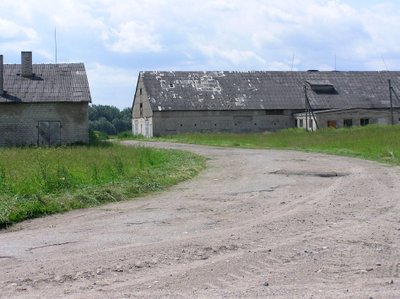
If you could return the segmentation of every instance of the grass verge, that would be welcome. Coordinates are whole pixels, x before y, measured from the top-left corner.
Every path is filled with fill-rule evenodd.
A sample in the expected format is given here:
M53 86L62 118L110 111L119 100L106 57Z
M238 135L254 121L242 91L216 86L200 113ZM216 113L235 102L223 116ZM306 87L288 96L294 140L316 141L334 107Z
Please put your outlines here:
M382 126L372 125L363 127L356 127L349 129L322 129L315 132L308 132L302 129L289 129L280 131L275 133L251 134L212 133L208 134L188 134L169 136L156 139L161 140L187 143L230 147L286 149L316 152L355 157L387 163L400 166L400 125L392 126Z
M73 209L91 207L106 203L119 201L137 197L150 192L163 190L181 181L191 178L205 167L205 163L202 157L184 151L152 149L140 147L128 147L117 144L110 144L106 146L85 146L50 148L14 148L0 149L0 227L4 227L22 220L48 214L63 212Z

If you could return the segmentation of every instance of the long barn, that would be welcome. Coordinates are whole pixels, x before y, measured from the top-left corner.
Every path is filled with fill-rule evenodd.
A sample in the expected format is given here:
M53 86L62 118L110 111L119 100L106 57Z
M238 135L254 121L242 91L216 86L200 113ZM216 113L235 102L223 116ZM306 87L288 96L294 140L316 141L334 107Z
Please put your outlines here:
M3 55L0 56L0 146L24 146L28 145L53 146L77 143L88 143L89 139L88 130L88 105L91 101L89 86L85 69L83 63L53 64L32 64L32 52L21 52L21 64L3 64Z
M351 119L353 110L355 118L363 110L362 119L371 118L370 123L374 123L373 116L378 112L380 123L389 123L391 115L395 115L394 123L399 121L396 112L400 107L400 103L394 95L390 102L389 79L395 90L400 84L400 72L322 72L316 71L294 72L268 72L143 72L139 74L132 110L132 130L134 135L140 134L148 137L162 135L192 132L257 132L272 131L299 126L304 112L313 113L312 119L308 116L307 126L316 126L310 122L318 121L314 113L318 111L336 111L329 114L333 119L323 119L324 123L320 123L318 127L326 127L336 121L343 122L341 112L346 113L346 120ZM352 124L360 124L360 119L355 119ZM388 113L392 107L393 114ZM336 126L342 127L342 122Z

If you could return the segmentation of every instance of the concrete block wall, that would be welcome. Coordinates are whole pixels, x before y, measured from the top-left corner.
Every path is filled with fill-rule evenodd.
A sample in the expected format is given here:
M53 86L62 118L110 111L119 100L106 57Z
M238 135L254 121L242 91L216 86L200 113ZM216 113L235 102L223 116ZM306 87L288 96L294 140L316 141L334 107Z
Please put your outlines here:
M0 146L13 146L38 145L38 123L42 121L59 121L61 125L61 144L64 145L80 142L85 143L89 143L88 126L88 103L0 103Z
M254 111L173 111L154 112L153 121L153 132L155 136L183 133L196 132L204 133L205 132L234 132L239 133L273 131L293 127L294 123L293 119L289 113L284 113L277 115L270 115L264 110L256 110Z
M351 120L353 126L358 126L362 125L361 120L368 120L368 124L370 125L374 124L387 125L391 124L391 115L390 111L386 110L379 110L357 109L349 109L351 110L336 111L320 113L315 113L315 116L318 122L319 128L327 128L329 123L336 122L336 128L343 128L346 126L344 124L345 120ZM306 121L305 114L301 113L296 116L297 122L297 127L306 128ZM394 124L399 124L399 112L395 110L393 114L394 118ZM310 123L312 123L313 130L317 129L314 121L310 115L308 115L309 119L309 129L310 127Z
M317 117L320 128L327 128L328 121L334 120L337 124L337 128L344 128L344 120L348 119L352 119L352 126L361 126L360 119L368 119L370 125L375 124L386 125L391 124L391 116L390 112L386 111L382 111L374 110L376 111L364 110L356 111L358 110L354 111L345 112L338 114L331 114L327 113L318 115ZM394 124L398 124L398 113L394 111Z

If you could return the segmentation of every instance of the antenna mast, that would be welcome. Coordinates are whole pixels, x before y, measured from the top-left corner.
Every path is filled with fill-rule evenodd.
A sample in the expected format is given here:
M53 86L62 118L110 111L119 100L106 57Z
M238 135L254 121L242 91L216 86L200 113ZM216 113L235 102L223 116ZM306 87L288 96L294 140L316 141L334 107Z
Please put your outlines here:
M54 34L55 50L55 63L57 64L58 59L57 55L58 57L57 48L57 32L55 27Z
M337 71L337 59L336 54L335 52L334 63L334 70Z
M382 60L384 64L386 71L390 71L389 70L387 66L386 62L383 55L381 55Z
M295 54L293 53L292 59L291 70L292 71L293 71L294 65Z

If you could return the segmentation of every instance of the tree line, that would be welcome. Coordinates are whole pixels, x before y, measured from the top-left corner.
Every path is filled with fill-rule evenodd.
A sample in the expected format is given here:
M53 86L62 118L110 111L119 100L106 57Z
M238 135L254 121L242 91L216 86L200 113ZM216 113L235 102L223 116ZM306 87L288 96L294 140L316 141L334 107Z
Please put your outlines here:
M131 118L131 108L126 108L120 111L116 106L102 105L90 105L89 108L89 129L94 131L98 131L104 133L108 135L115 135L125 131L131 131L132 127Z

